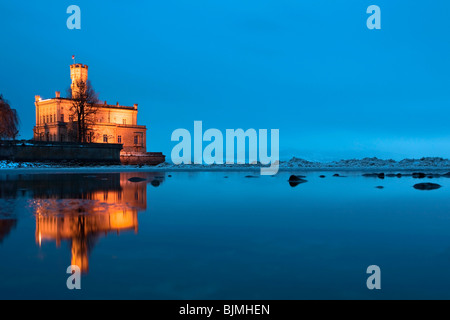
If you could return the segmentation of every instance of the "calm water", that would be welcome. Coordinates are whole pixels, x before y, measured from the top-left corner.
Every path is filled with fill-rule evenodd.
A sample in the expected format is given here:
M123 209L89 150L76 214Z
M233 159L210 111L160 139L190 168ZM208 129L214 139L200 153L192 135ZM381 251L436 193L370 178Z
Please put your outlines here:
M411 187L416 183L428 181L408 177L379 179L362 177L360 173L344 173L347 177L337 178L327 171L325 179L319 179L320 172L306 172L308 182L292 188L287 181L290 173L281 173L274 177L245 178L246 172L210 172L42 174L17 174L0 172L0 298L106 298L179 299L313 299L450 298L450 179L440 178L431 180L444 186L440 190L420 191ZM68 290L66 286L66 268L72 264L78 264L83 271L81 282L82 290ZM366 268L373 263L381 268L381 290L369 291L366 286ZM141 182L129 182L129 178L138 176L147 179ZM376 189L380 184L386 188Z

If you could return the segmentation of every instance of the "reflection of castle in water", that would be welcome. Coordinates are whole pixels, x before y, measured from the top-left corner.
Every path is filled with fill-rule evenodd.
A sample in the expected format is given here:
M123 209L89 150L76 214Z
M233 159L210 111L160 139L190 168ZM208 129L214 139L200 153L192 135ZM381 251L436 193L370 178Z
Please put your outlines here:
M98 238L112 232L119 234L120 232L132 230L137 233L138 229L138 221L137 216L138 212L147 209L147 183L151 181L153 186L158 185L163 180L163 176L158 176L154 173L117 173L113 174L97 174L93 176L76 174L63 176L59 175L45 175L32 175L33 181L31 191L33 200L29 200L36 216L36 241L39 245L46 240L56 241L58 248L62 241L70 241L72 254L71 264L79 266L83 272L87 272L89 268L88 257ZM129 182L130 177L139 177L147 180L141 182Z

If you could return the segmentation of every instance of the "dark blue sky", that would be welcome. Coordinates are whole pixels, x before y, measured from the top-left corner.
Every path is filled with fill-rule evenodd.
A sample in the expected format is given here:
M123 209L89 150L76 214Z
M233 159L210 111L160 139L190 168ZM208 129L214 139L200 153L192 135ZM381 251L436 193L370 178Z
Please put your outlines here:
M0 91L18 111L21 119L21 138L31 138L35 119L34 94L51 99L57 89L64 94L70 83L69 68L74 53L78 62L89 65L89 77L102 100L126 105L139 104L139 123L148 126L148 151L163 151L168 157L175 143L170 141L171 132L178 128L193 129L193 120L203 120L203 129L252 128L280 129L280 154L282 159L298 156L316 160L371 156L399 158L408 157L437 156L450 157L450 44L448 16L450 1L319 0L313 1L262 0L136 1L0 1L0 29L2 44L0 55ZM381 6L382 30L368 30L366 8L373 4ZM81 30L70 30L66 28L67 8L71 3L81 7Z

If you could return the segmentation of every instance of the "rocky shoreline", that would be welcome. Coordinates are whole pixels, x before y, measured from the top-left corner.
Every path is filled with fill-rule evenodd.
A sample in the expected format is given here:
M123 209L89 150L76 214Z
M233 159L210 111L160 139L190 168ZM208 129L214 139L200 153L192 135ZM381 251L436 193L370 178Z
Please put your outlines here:
M354 171L377 172L385 172L387 176L391 176L396 171L409 172L416 171L433 170L433 172L426 174L443 174L445 170L450 170L450 160L437 157L429 157L418 159L404 159L400 161L396 161L391 159L386 160L375 158L351 159L327 162L316 162L294 157L288 161L279 161L279 171ZM165 162L155 166L147 165L115 165L96 163L91 164L81 163L75 161L53 162L16 162L5 160L0 160L0 169L39 168L45 168L49 169L56 168L105 168L128 169L137 169L161 171L178 170L191 170L208 171L235 170L242 171L261 170L262 164L214 164L210 165L190 164L185 164L175 165L169 162Z

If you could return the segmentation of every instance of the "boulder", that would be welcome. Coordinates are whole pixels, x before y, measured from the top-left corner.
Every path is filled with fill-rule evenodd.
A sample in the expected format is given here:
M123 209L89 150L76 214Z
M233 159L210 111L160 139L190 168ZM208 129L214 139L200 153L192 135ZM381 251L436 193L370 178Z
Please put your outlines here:
M427 175L424 173L418 172L416 172L412 174L412 177L417 179L421 179L426 177Z
M433 190L441 188L442 186L438 184L432 183L418 183L420 184L415 184L413 187L418 190Z
M307 180L300 178L305 176L303 176L291 175L288 181L291 187L294 187L302 183L308 182L307 181Z
M288 181L292 182L291 181L293 182L294 181L301 181L303 177L304 179L305 177L306 176L298 175L291 175L288 180Z
M366 173L361 176L366 177L372 177L376 178L378 177L378 173Z
M154 180L152 180L151 183L152 186L157 187L160 185L160 181L156 179Z

